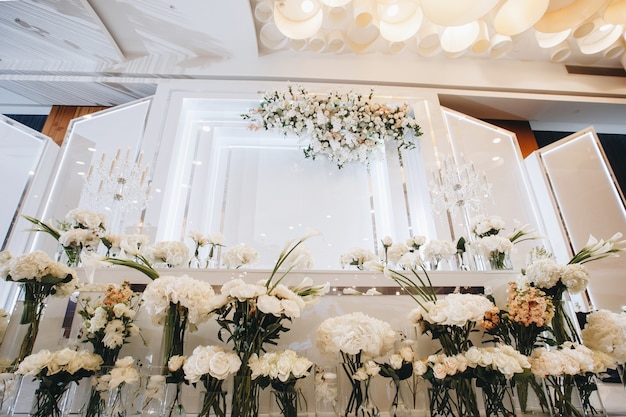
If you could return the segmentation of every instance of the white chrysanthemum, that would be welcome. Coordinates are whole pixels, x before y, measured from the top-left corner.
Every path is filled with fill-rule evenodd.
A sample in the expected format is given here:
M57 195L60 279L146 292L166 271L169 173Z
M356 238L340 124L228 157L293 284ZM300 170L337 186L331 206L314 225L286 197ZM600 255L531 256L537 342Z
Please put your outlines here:
M187 265L190 257L189 249L184 242L176 241L164 241L162 242L158 242L147 247L144 252L145 256L153 263L162 263L167 264L168 267L182 267Z
M481 322L484 318L485 312L493 308L494 304L488 299L482 295L453 293L433 303L433 302L426 303L427 311L423 313L423 320L433 324L449 325L462 327L469 322Z
M71 223L75 227L90 229L97 229L106 230L106 220L105 215L88 210L77 208L71 210L66 214L65 219Z
M375 358L386 355L394 346L395 333L388 323L371 317L359 312L329 318L323 321L318 328L316 343L321 352L335 356L340 351L353 355L360 352L367 357Z
M525 274L529 282L533 283L540 288L546 288L548 289L553 287L560 281L563 269L562 265L558 264L551 259L541 259L527 266Z
M582 335L585 345L592 349L611 355L616 361L622 363L626 362L626 313L615 313L611 311L603 309L590 313L587 317L587 323L582 331Z
M252 264L258 261L259 255L257 251L253 248L243 243L236 245L230 247L223 253L222 258L223 263L226 268L239 268L245 265Z
M583 291L587 288L589 281L589 274L585 266L580 264L568 264L563 267L561 279L563 283L568 289L570 293L575 294L579 293Z
M203 281L197 280L185 275L179 277L173 276L163 276L149 283L143 293L142 298L144 301L144 308L151 317L153 322L157 324L162 324L171 304L179 304L187 309L189 323L196 325L208 320L212 312L209 301L216 295L211 285Z

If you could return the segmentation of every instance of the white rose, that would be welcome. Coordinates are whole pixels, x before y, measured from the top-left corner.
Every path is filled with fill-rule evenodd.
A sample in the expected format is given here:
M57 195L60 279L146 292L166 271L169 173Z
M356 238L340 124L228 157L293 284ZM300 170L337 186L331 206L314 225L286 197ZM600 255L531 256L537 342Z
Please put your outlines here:
M271 314L278 317L281 316L283 309L281 305L281 300L275 297L266 294L258 295L257 302L257 308L262 312L266 314Z
M239 369L241 362L238 356L232 353L228 352L220 351L222 352L216 352L211 358L209 368L209 374L214 377L221 380L225 379L230 374L235 372Z

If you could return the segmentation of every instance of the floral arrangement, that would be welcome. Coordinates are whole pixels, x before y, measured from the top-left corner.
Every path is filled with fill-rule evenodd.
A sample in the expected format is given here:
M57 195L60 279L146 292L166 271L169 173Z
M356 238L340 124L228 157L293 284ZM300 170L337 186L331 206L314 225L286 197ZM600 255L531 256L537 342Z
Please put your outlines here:
M257 251L253 248L247 245L242 243L242 244L235 245L228 248L223 255L222 258L223 263L226 268L232 268L236 269L246 265L252 264L258 261L259 255Z
M229 376L235 374L240 368L242 363L239 357L236 353L217 346L197 346L191 355L185 361L183 367L185 378L190 383L195 384L201 381L206 390L201 409L198 416L202 417L212 415L219 417L226 417L226 400L222 385L224 380Z
M83 249L96 250L106 229L106 220L104 215L92 211L76 208L71 210L66 214L64 222L58 222L57 227L52 226L33 217L25 215L22 216L36 227L30 231L41 232L45 232L57 240L62 247L67 258L67 264L70 266L78 266L80 262L80 256Z
M414 376L414 368L413 364L415 360L415 353L412 346L406 344L398 349L395 353L391 354L386 362L379 362L379 374L384 377L390 378L393 383L395 390L394 396L392 402L390 414L393 417L398 417L406 412L406 406L400 402L400 382L408 379ZM416 388L414 383L411 387L411 392L414 398L412 402L415 407L415 396Z
M271 384L276 402L281 412L281 415L285 417L297 417L299 408L298 403L302 393L296 387L296 382L308 376L313 366L313 362L306 358L298 355L295 351L287 349L282 351L268 352L260 356L253 354L249 360L248 365L252 371L251 377L259 382L260 386L264 388Z
M35 401L34 410L30 415L34 417L61 417L64 413L59 409L58 402L68 389L71 383L92 375L101 368L102 358L98 355L85 351L77 351L67 348L53 352L43 350L25 357L16 371L17 374L35 376L39 381L39 386L35 392Z
M128 356L115 361L114 365L107 373L94 376L95 380L92 384L92 395L94 392L99 394L100 408L96 410L88 408L84 411L86 416L100 416L106 412L112 416L124 416L129 406L125 401L121 392L123 387L139 383L140 378L139 373L136 367L134 357Z
M112 366L116 361L120 350L130 336L139 335L139 329L134 322L135 316L140 304L140 294L131 290L129 282L125 281L121 285L109 284L104 293L104 298L92 304L90 299L86 300L84 305L80 306L77 311L83 320L79 337L92 344L94 351L102 357L104 366Z
M211 285L205 282L185 276L162 276L147 285L142 295L145 310L149 315L153 323L164 326L164 332L163 341L166 345L164 352L163 364L166 365L173 356L183 356L183 344L185 332L189 329L194 330L197 325L208 320L213 310L211 302L215 299L215 293Z
M442 261L452 258L457 252L455 244L453 242L445 240L428 240L420 249L422 259L426 262L430 262L432 265L432 269L436 270Z
M488 259L492 269L512 269L512 265L507 264L508 258L513 249L513 244L509 238L498 235L489 235L482 238L476 242L475 246L482 255Z
M472 221L471 230L477 237L482 238L489 236L495 235L499 234L501 230L504 230L506 224L502 218L498 216L476 216Z
M335 355L339 352L343 360L342 367L351 384L352 388L345 412L346 415L359 409L366 398L364 390L360 383L361 379L356 375L358 370L362 368L366 358L374 359L385 355L394 348L395 333L389 324L360 312L355 312L347 314L325 319L317 329L316 345L322 354ZM363 375L362 371L359 375Z
M320 413L326 410L332 412L336 415L337 397L338 392L337 381L337 374L331 370L318 365L315 365L315 377L314 381L316 404L316 408Z
M77 288L77 281L74 270L59 262L54 262L44 251L36 251L14 257L8 251L2 251L0 255L0 276L9 281L18 283L22 285L24 300L24 306L19 324L28 325L26 333L20 347L19 353L15 359L15 364L20 363L24 358L32 353L46 301L50 295L61 298L70 296Z
M583 344L591 349L605 353L613 357L616 362L621 363L626 363L626 313L616 313L605 309L601 309L588 314L585 326L582 331Z
M173 268L187 266L190 258L189 249L184 242L176 241L163 241L154 243L146 247L145 250L144 255L151 264L162 264L169 268Z
M355 247L350 249L346 252L340 256L340 264L342 268L344 268L351 265L355 266L359 269L363 269L365 262L372 261L377 259L376 255L371 251L364 248Z
M197 231L193 231L188 235L194 243L194 254L189 263L189 267L208 267L215 254L215 247L224 247L224 238L222 234L218 232L210 234L206 236ZM200 249L206 246L209 246L209 252L205 261L203 263L200 259Z
M412 132L415 138L422 134L419 126L410 114L411 110L409 105L391 106L373 102L373 91L367 96L351 91L344 93L332 91L325 96L314 95L306 91L302 86L294 87L289 85L286 91L272 91L265 94L259 107L241 116L252 123L249 128L279 131L285 135L294 134L304 142L304 157L312 159L323 156L336 163L340 169L346 163L357 161L365 164L372 157L383 152L385 140L393 140L399 149L413 149L415 145L413 137L407 137L405 133Z
M328 292L328 284L319 286L310 285L309 279L294 287L289 287L282 282L294 268L298 267L299 247L306 240L316 234L312 233L296 241L289 241L280 253L268 279L255 284L249 284L241 279L235 279L222 284L221 293L217 298L212 311L216 314L216 320L220 330L217 337L221 340L232 343L243 364L248 364L250 359L254 354L259 355L266 344L275 344L282 333L290 330L283 324L300 316L305 307L319 297ZM233 414L245 417L256 414L258 408L257 399L259 384L251 378L251 369L247 366L242 366L235 376L236 383L233 389Z
M420 324L426 332L430 332L433 338L440 342L444 351L448 355L462 353L472 346L469 336L476 326L485 323L485 315L497 308L489 299L482 295L472 294L453 293L435 301L428 301L423 305L409 312L409 320L416 324Z

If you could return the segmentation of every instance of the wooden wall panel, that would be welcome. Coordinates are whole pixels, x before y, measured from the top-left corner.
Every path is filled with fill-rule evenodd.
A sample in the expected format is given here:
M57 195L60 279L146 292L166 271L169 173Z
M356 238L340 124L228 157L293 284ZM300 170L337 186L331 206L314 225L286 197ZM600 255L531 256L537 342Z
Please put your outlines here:
M53 106L47 118L41 133L50 137L60 146L62 145L68 127L71 120L82 116L100 111L108 108L109 107L97 106Z

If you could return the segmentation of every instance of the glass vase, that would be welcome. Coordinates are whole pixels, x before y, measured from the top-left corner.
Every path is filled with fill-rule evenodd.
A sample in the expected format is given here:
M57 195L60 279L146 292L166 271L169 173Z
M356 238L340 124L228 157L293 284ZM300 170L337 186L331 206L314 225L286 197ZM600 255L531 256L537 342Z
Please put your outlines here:
M602 398L599 394L597 380L597 375L589 373L584 375L578 375L574 376L575 381L583 410L586 417L603 417L607 415Z
M66 417L70 414L77 385L74 381L63 383L55 379L45 377L40 379L39 385L35 392L32 407L28 417Z
M155 368L148 368L147 372L140 374L142 388L141 393L142 397L141 402L141 417L160 417L164 408L166 378L160 366Z
M4 357L12 359L12 363L17 364L32 353L38 334L41 321L44 315L47 303L47 298L38 294L31 294L23 285L11 315L11 316L0 351L0 357Z
M182 389L184 385L180 382L175 383L165 383L164 393L163 408L160 415L164 417L186 417L186 411L182 401L183 397Z
M226 396L227 392L223 390L212 390L208 391L202 391L200 394L200 404L198 417L226 417L227 409Z
M431 417L441 417L445 416L462 417L479 417L479 412L477 403L476 392L472 382L472 379L463 375L457 375L453 377L448 376L440 380L436 379L431 381L431 386L429 389L429 407Z
M82 246L68 246L66 247L60 244L59 243L54 259L57 262L63 263L72 268L79 267L81 266L81 258Z
M251 374L249 368L237 374L233 377L233 392L231 410L231 416L248 417L257 417L259 413L259 386L257 382L251 378Z
M513 381L520 410L523 415L546 416L550 416L550 411L544 382L531 373L525 373L523 374L516 374Z
M170 303L163 325L163 335L161 345L160 360L160 364L167 368L168 363L170 358L174 356L180 356L184 355L184 343L186 334L188 317L188 309L178 304Z
M507 380L498 378L493 378L493 379L482 384L481 385L484 408L486 417L515 417L516 415L514 393Z
M370 389L372 378L371 376L366 380L361 382L362 388L363 398L361 404L358 406L356 415L359 417L380 417L380 411L373 399Z
M389 412L389 417L406 417L424 414L425 410L424 408L426 403L424 393L424 386L420 377L413 375L411 377L401 380L391 382L391 387L393 391L393 395Z
M100 415L103 417L126 417L127 413L128 393L128 388L125 383L118 386L107 391L105 396L106 400L106 405L104 410Z
M491 270L512 270L513 268L511 260L509 253L506 253L495 251L489 253L488 259Z
M316 366L315 371L315 378L314 382L315 394L315 413L316 417L338 417L337 402L338 391L337 384L337 366Z
M0 416L9 416L13 414L14 409L18 395L22 377L22 375L15 374L12 366L1 370L0 375Z
M270 417L296 417L299 415L307 415L306 404L302 391L297 386L297 380L293 380L286 383L272 383L272 388L270 392Z
M338 406L339 414L345 417L357 416L357 411L364 399L364 394L362 385L360 381L353 378L358 368L362 366L359 354L353 355L341 352L341 360L338 372Z
M583 417L584 413L573 375L565 375L563 376L548 376L543 379L545 385L550 412L552 417Z

